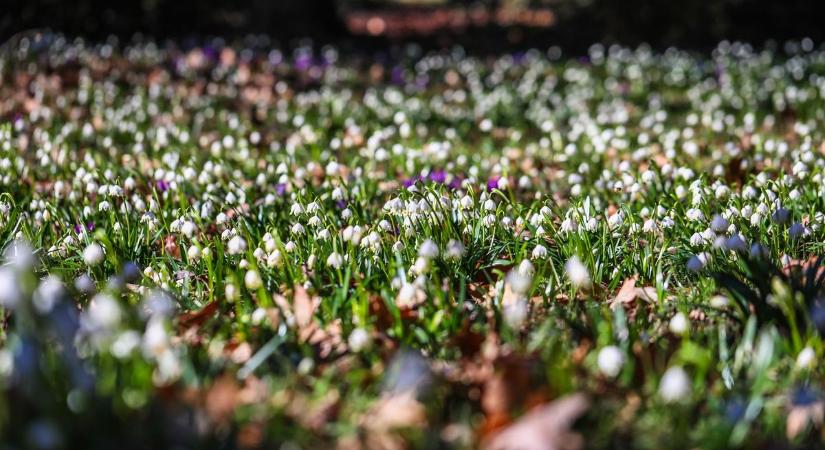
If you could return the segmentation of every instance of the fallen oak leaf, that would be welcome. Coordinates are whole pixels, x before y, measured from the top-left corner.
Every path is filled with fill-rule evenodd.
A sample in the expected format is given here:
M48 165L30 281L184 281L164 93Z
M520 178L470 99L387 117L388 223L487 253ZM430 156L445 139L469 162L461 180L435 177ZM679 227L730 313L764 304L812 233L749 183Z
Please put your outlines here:
M294 288L293 307L293 311L296 323L297 326L302 329L308 326L312 322L315 308L313 300L309 296L305 288L301 284L296 284Z
M483 447L487 450L573 450L580 449L583 444L582 436L570 430L575 421L586 412L590 404L588 399L583 393L576 393L556 400L529 412L514 423L489 439Z
M178 325L180 330L184 330L202 325L207 320L218 311L219 306L217 301L212 301L199 310L185 313L180 315L178 319Z
M619 305L626 306L632 303L637 297L636 282L637 278L635 276L626 279L623 283L620 289L614 298L610 302L611 309L615 309Z
M426 426L427 422L426 410L423 404L416 399L415 390L411 389L403 392L385 393L370 409L361 420L361 425L365 431L366 440L364 444L367 449L402 449L407 448L403 439L397 432L406 429L414 428L420 429Z

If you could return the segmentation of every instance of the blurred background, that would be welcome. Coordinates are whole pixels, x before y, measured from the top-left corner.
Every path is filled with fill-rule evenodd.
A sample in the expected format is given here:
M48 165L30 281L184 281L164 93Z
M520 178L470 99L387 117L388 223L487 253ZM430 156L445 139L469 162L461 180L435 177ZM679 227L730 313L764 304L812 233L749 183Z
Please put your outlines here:
M308 37L317 43L330 43L361 48L414 41L426 47L460 44L471 50L496 52L507 48L558 45L570 50L583 49L595 42L635 45L644 42L659 48L673 45L698 49L708 48L723 39L742 40L760 45L770 38L776 41L809 37L818 42L825 40L825 1L819 0L229 0L3 0L4 6L0 12L0 40L5 41L21 31L46 28L75 36L102 38L112 35L130 39L137 33L157 39L198 39L211 36L240 37L252 33L267 34L282 44L288 44L298 38Z

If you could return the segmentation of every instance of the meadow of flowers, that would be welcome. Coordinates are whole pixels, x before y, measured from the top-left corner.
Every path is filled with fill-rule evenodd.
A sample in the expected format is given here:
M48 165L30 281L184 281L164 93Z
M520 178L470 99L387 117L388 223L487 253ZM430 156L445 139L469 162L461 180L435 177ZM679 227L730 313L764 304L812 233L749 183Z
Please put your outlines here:
M566 55L557 48L490 56L467 55L459 48L432 53L411 47L371 55L307 46L281 51L263 38L185 47L169 43L86 42L57 35L36 35L8 44L0 57L0 307L0 449L190 448L375 449L781 448L822 446L825 426L825 346L825 51L806 39L768 50L725 41L710 53L594 45L586 55Z

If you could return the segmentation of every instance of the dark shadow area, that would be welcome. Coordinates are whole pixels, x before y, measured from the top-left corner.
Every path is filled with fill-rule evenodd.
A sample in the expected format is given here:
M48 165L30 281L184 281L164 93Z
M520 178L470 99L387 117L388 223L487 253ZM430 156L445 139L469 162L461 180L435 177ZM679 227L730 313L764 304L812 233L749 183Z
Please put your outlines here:
M704 50L724 39L745 41L759 45L770 39L777 41L809 37L818 42L825 40L825 27L820 26L825 14L825 2L798 0L680 0L573 0L525 1L500 0L480 1L452 0L342 0L153 0L131 1L91 0L6 0L0 18L0 40L5 40L21 31L46 28L73 36L101 39L111 35L127 39L139 34L157 39L199 39L209 36L232 38L264 33L283 45L305 36L317 43L330 43L364 49L414 41L426 47L442 47L460 43L471 51L496 52L511 48L561 46L570 50L580 50L594 42L617 43L636 45L645 42L659 48L674 46ZM371 32L355 33L350 25L354 19L362 18L362 28L366 29L367 19L388 15L403 22L417 20L419 24L432 25L435 16L456 26L426 25L426 32L394 34L380 20L373 22ZM551 20L543 16L528 25L508 18L476 22L472 14L485 10L495 19L502 8L509 13L520 8L541 8L552 13ZM437 15L447 8L460 13L457 20Z

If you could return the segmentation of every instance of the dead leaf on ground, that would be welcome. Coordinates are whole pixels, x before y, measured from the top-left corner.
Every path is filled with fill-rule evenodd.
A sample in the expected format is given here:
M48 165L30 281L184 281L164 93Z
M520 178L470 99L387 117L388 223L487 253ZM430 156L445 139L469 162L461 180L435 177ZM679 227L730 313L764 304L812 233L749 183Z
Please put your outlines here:
M229 375L218 378L206 392L204 404L205 410L211 422L217 424L224 425L229 422L234 412L238 399L238 395L240 388L237 381Z
M484 448L488 450L573 450L580 449L583 445L583 437L570 429L578 418L586 412L590 403L586 396L580 392L559 399L531 411L516 422L495 435L485 443Z
M813 276L817 278L821 276L825 270L825 264L820 264L818 268L817 265L820 257L816 255L812 255L806 260L799 259L791 260L789 264L785 265L782 270L785 275L790 276L796 271L798 270L804 281L808 274L814 274Z
M181 331L186 330L193 327L197 327L201 325L218 311L218 301L213 301L208 304L199 310L185 313L180 315L178 319L178 326Z
M794 439L810 427L821 427L825 418L825 402L820 401L807 405L792 407L788 415L786 422L786 435L789 440Z
M313 301L309 296L305 288L299 284L295 284L294 293L293 305L295 320L299 328L303 328L309 325L313 319L314 311L315 310Z
M425 427L427 423L426 408L417 400L414 389L407 391L384 395L374 404L361 420L361 425L365 431L365 448L372 449L400 450L406 448L405 441L396 433L404 429Z

